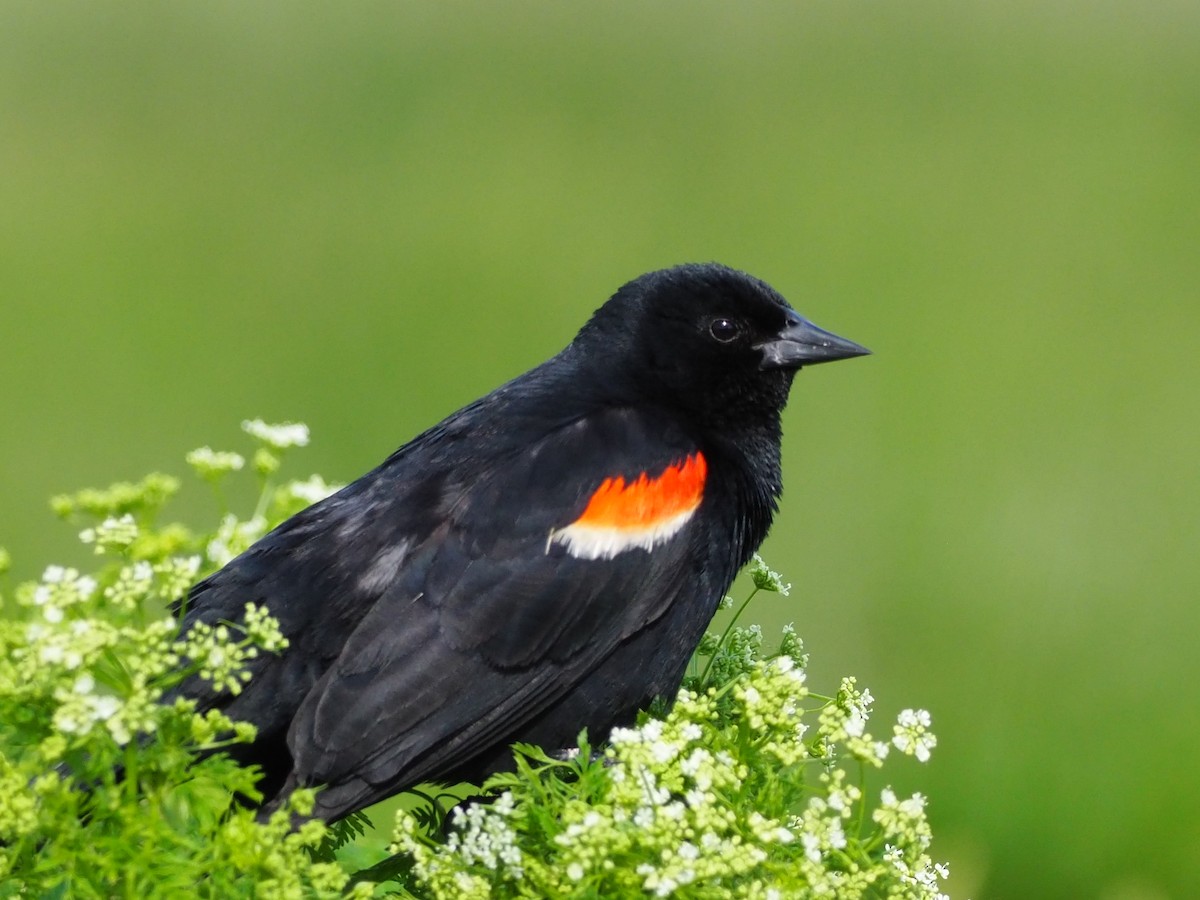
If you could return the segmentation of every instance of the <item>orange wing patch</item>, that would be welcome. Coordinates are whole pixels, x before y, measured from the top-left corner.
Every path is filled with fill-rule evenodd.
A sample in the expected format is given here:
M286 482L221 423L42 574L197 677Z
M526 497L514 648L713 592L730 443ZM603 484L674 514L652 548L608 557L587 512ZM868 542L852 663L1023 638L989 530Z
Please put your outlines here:
M570 525L552 532L547 547L552 543L562 543L571 555L586 559L611 558L626 550L640 547L648 550L676 534L692 516L700 505L707 473L707 464L703 455L697 452L670 466L653 478L644 472L628 484L623 476L607 477L591 496L583 513Z

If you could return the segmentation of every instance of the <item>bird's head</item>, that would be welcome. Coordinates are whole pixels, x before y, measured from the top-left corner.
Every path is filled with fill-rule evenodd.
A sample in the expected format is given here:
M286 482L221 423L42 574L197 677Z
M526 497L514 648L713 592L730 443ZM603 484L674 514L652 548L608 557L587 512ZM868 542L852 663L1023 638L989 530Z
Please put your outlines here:
M805 366L868 354L864 347L821 329L798 314L773 288L757 278L719 264L688 264L649 273L626 284L592 317L575 342L589 346L588 356L605 367L605 381L623 383L627 389L672 408L687 409L719 422L730 417L739 405L777 414L783 408L794 373Z

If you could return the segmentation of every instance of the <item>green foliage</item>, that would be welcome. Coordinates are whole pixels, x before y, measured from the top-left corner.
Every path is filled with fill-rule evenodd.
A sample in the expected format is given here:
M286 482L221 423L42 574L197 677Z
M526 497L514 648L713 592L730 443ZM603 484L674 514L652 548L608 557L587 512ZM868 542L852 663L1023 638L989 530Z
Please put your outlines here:
M212 711L198 713L192 700L170 699L168 692L192 672L235 694L246 680L245 661L287 645L272 619L250 603L241 622L195 629L184 639L165 607L196 581L258 535L271 523L259 515L245 523L228 516L214 534L194 534L179 524L155 528L154 521L181 483L170 476L152 475L141 481L54 499L54 509L66 519L87 524L79 536L103 558L99 570L89 574L57 566L48 566L39 582L18 586L0 629L0 896L101 897L341 897L349 876L336 864L313 857L328 831L319 821L292 830L293 815L311 811L312 792L299 792L265 824L232 802L235 796L258 798L256 773L213 751L253 738L254 728ZM201 454L190 460L204 478L217 482L233 457ZM289 507L297 486L275 487L263 479L261 508L272 509L278 497ZM257 436L269 453L282 450L268 435Z
M180 483L166 475L55 499L58 514L83 526L80 536L102 560L92 573L50 565L38 582L17 586L0 634L0 896L366 897L381 892L421 898L803 897L937 897L947 870L928 856L931 837L921 794L901 800L890 788L868 803L863 771L883 766L891 748L925 761L935 744L924 710L904 710L886 742L867 733L872 695L847 677L830 698L809 691L806 652L790 625L773 653L765 650L761 628L737 624L749 601L762 592L788 593L789 587L757 557L749 570L754 587L721 634L707 634L674 705L643 714L635 727L615 729L602 745L581 734L577 751L555 756L538 747L517 745L514 770L489 779L481 797L445 812L447 794L412 792L425 803L397 814L390 859L354 874L336 853L379 842L361 813L333 826L306 820L313 794L302 790L265 823L234 798L259 799L256 773L218 751L254 737L254 728L169 693L194 672L219 690L236 695L249 677L246 664L260 653L280 652L288 643L266 611L249 602L239 621L194 627L184 638L166 608L197 579L234 557L278 521L336 489L317 477L275 485L272 480L289 448L308 443L303 425L269 426L255 420L242 425L258 442L251 467L240 454L200 448L187 461L221 498L224 479L248 467L260 481L259 503L247 519L225 510L215 530L197 533L179 524L154 524Z

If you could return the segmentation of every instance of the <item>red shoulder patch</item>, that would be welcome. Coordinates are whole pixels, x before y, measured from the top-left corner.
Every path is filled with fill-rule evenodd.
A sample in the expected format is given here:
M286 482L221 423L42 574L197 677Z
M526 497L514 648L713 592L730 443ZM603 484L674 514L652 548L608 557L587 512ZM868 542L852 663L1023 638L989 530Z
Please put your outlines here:
M694 509L700 504L708 466L701 453L695 453L678 463L670 465L659 475L652 478L644 472L628 485L622 476L606 478L592 495L584 511L574 524L626 529L652 526Z
M564 543L572 555L587 559L610 558L623 551L637 547L649 549L676 534L700 506L707 474L707 463L702 453L696 452L678 462L670 464L659 474L653 477L644 472L628 483L622 475L606 478L592 494L582 514L568 526L551 533L550 542Z

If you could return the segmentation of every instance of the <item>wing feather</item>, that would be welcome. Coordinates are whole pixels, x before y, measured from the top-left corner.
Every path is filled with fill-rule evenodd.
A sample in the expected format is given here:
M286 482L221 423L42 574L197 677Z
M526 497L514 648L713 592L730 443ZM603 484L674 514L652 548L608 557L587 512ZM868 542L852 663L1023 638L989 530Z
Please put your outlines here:
M660 470L696 448L681 435L664 443L661 428L647 441L639 419L624 413L622 441L607 418L602 452L589 445L587 428L557 433L500 473L479 480L455 502L448 528L409 557L405 570L350 636L339 656L302 704L288 734L299 783L358 784L353 802L361 803L363 790L377 798L419 780L449 776L469 759L520 737L522 728L572 691L631 635L655 622L677 598L677 589L661 574L685 571L693 546L684 533L651 550L635 547L610 559L577 559L546 536L579 516L588 496L606 477ZM562 468L590 474L584 479L544 478L538 473Z
M293 518L191 592L183 623L239 618L248 600L267 605L291 643L285 654L256 659L254 678L239 697L216 696L194 681L183 691L259 726L260 738L286 739L292 769L288 784L323 784L321 813L331 819L423 780L451 778L519 739L572 741L579 726L608 727L616 714L645 703L647 693L677 677L679 651L661 664L662 678L637 671L609 671L598 688L593 675L675 605L712 599L679 597L679 574L700 569L708 542L684 528L650 549L638 545L603 558L580 558L549 537L578 518L604 479L634 480L677 464L699 448L664 417L633 409L608 408L552 428L531 443L527 418L504 417L512 431L474 435L469 408L404 447L373 472ZM588 723L553 708L568 696Z

